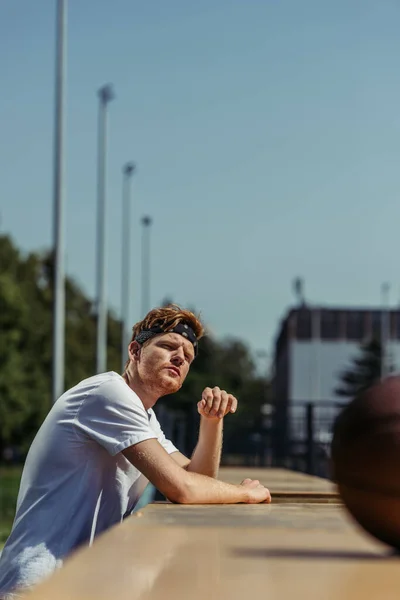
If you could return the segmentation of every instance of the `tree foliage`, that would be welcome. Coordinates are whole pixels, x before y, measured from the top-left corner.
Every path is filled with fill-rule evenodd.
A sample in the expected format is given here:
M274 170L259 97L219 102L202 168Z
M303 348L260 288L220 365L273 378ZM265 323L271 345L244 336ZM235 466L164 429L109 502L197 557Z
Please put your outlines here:
M25 256L16 248L9 236L0 236L0 451L7 445L16 445L26 450L51 405L52 346L53 258L50 252L30 253ZM92 308L92 304L70 277L66 279L66 357L65 388L69 387L93 373L95 362L95 319ZM120 340L120 323L109 314L108 321L109 338L108 359L108 368L118 370L120 362L119 346Z
M381 344L377 339L373 338L369 342L362 344L360 351L360 355L354 358L352 366L344 371L340 376L340 384L335 391L337 395L342 397L353 398L368 388L379 380L381 376L382 358L382 348ZM392 365L389 365L389 371L392 371Z
M52 340L53 271L53 255L48 252L32 252L25 255L16 247L9 236L4 235L0 237L0 457L5 446L12 445L26 451L51 406ZM171 410L186 417L193 416L204 387L218 385L236 395L240 401L237 416L227 419L226 428L227 444L245 439L248 432L258 428L260 419L260 406L268 400L269 388L265 379L257 376L250 351L241 340L231 339L220 342L207 335L200 342L200 351L180 392L159 401ZM65 284L66 295L65 390L95 372L96 320L93 303L71 277L67 277ZM121 322L109 311L108 319L107 369L120 372Z

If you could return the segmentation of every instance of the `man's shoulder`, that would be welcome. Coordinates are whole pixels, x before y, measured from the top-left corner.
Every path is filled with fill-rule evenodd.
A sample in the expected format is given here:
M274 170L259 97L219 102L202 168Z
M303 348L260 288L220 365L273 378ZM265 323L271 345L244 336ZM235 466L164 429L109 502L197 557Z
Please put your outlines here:
M104 386L121 386L124 382L123 378L117 373L113 371L101 373L82 380L74 386L65 392L65 395L85 394L94 393L100 390Z
M111 371L110 372L100 373L82 380L72 387L65 391L63 395L56 402L54 408L56 415L66 411L79 411L83 405L104 399L110 401L114 398L127 401L127 392L129 389L124 380L118 373Z
M109 383L113 383L114 382L119 384L124 383L123 377L117 373L113 371L106 372L94 375L81 381L80 385L86 386L85 385L96 387Z
M79 401L80 406L103 406L124 408L131 409L145 413L145 410L142 402L138 395L128 386L123 377L114 371L98 374L80 382L78 385L67 392L67 403L71 399L73 403L75 399Z

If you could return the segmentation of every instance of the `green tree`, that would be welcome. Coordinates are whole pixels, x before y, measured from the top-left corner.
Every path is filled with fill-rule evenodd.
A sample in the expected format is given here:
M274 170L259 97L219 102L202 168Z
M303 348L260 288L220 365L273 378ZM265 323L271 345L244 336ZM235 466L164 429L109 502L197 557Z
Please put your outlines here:
M0 459L5 446L11 444L20 447L23 451L27 449L51 406L52 335L53 275L53 255L49 252L22 254L15 246L9 236L0 236L0 446ZM65 354L66 358L65 387L70 387L94 373L95 355L96 321L91 301L71 278L67 277L65 282L66 292L66 333ZM109 312L108 317L108 369L119 371L120 358L121 323Z
M352 366L344 371L340 376L340 384L335 391L336 395L349 398L353 398L363 391L368 388L379 380L381 376L382 360L382 350L381 343L375 338L360 346L360 355L354 358ZM393 370L392 365L389 365L389 371Z
M43 418L43 395L48 391L43 385L42 371L39 363L45 360L46 351L45 344L48 328L42 305L42 288L37 284L41 270L40 258L35 254L30 254L25 258L17 251L9 237L3 235L0 239L0 316L1 337L0 352L0 447L11 443L20 444L27 435L37 419Z

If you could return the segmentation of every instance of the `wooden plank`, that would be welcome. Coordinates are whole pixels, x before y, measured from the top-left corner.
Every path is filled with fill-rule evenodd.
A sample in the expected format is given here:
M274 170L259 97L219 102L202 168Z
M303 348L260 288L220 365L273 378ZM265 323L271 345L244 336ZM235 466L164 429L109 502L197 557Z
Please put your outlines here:
M332 504L341 504L340 496L338 493L322 492L281 492L273 492L272 496L272 500L274 504L280 503L313 504L327 503Z
M278 492L272 492L272 500L274 504L279 503L294 503L298 504L311 503L324 503L342 504L340 496L338 493L322 492ZM167 501L155 501L154 504L165 504Z
M397 600L400 586L400 561L387 547L375 541L356 528L339 504L290 504L213 506L186 506L161 503L151 505L101 536L91 548L82 550L69 559L63 568L28 597L32 600L109 600L114 597L120 600L205 600L241 600L249 594L261 594L271 600L294 597L298 600L383 600Z
M319 492L336 493L336 487L334 483L326 479L284 469L258 468L248 468L222 467L219 474L219 478L224 481L231 483L238 484L246 478L257 479L269 488L271 493L278 492Z

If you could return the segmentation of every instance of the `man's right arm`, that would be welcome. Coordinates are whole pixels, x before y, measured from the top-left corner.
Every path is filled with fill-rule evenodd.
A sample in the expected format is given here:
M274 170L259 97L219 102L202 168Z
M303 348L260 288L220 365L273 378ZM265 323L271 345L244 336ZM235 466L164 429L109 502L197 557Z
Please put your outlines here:
M226 504L271 502L269 490L257 482L251 482L247 480L240 485L233 485L202 475L186 471L173 460L156 439L149 439L129 447L123 451L124 456L164 495L172 502L184 504Z

